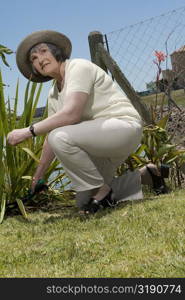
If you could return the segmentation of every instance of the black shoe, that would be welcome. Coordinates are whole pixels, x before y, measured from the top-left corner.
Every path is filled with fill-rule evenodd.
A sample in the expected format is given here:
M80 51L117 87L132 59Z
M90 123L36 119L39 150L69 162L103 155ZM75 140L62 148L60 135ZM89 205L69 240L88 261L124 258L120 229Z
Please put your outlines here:
M114 197L112 189L111 189L107 195L101 200L99 201L99 205L104 208L111 207L115 207L117 204L117 202L115 198Z
M100 202L99 204L99 200L98 202L97 200L92 198L89 204L89 212L92 213L96 213L101 207Z
M86 212L92 213L96 213L98 210L103 208L104 209L108 207L115 207L117 205L117 201L114 198L114 197L113 193L112 188L107 195L101 200L99 201L93 198L91 198L88 204L83 207L83 210Z
M83 206L82 210L83 210L85 214L92 213L96 213L100 208L99 201L95 200L97 199L91 198L87 204Z
M166 185L164 178L161 176L155 175L149 167L147 165L147 169L149 173L151 176L153 184L153 187L152 188L157 195L169 193L169 190L167 186ZM168 174L164 175L167 176L167 175Z
M161 176L161 177L166 178L170 177L169 176L169 169L170 169L169 165L163 164L162 163L160 168Z

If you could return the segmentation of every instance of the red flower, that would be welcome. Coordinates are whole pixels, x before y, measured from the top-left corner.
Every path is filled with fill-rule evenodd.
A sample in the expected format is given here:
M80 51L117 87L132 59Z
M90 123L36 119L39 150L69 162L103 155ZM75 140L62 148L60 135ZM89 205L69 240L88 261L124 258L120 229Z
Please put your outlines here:
M155 51L154 55L156 56L158 63L161 63L163 60L164 62L167 56L164 52L160 51Z
M156 59L152 61L157 65L158 70L157 75L156 79L157 77L157 81L159 80L161 72L162 72L161 67L161 62L165 61L165 60L167 56L164 52L160 51L155 51L154 54L156 57Z

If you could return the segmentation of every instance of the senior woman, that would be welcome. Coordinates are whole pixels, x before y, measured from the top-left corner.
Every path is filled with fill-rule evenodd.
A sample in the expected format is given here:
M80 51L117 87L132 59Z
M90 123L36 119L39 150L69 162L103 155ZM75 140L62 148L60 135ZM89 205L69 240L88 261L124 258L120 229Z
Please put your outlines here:
M48 30L46 31L38 31L29 35L22 41L18 47L16 55L17 66L22 74L28 79L34 82L43 82L54 79L54 84L51 88L48 97L48 117L45 119L26 128L16 129L8 134L8 142L12 145L16 145L31 137L40 135L47 134L44 144L39 164L33 177L32 187L33 191L37 181L43 177L45 172L55 157L61 162L66 173L71 180L73 188L76 192L77 205L80 210L86 212L96 212L100 206L110 206L114 204L114 196L111 188L111 184L116 169L137 147L141 140L142 132L142 122L140 116L133 106L130 101L106 72L96 65L89 61L84 59L70 59L72 46L70 40L64 34L57 32Z

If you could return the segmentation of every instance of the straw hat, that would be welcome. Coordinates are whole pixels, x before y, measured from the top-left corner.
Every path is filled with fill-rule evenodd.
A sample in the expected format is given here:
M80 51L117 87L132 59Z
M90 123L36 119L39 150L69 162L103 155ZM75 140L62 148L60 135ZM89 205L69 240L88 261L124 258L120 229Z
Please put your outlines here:
M50 43L55 45L62 49L67 58L69 58L71 54L72 47L71 42L68 38L68 37L61 33L55 31L49 30L41 30L43 31L38 31L34 32L26 37L19 45L16 52L16 62L19 69L22 74L28 79L34 82L43 82L53 79L50 77L45 77L39 74L38 75L34 74L31 65L28 58L28 54L31 48L37 44L42 43Z

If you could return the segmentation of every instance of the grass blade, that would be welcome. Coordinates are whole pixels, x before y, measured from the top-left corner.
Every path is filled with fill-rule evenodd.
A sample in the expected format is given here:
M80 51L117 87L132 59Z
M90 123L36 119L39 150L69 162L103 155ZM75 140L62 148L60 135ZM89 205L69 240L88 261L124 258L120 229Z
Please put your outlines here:
M16 199L18 206L22 214L25 219L28 219L28 215L27 214L23 203L21 199Z
M6 201L6 199L4 192L2 198L1 202L1 206L0 219L0 225L3 221L5 213Z

